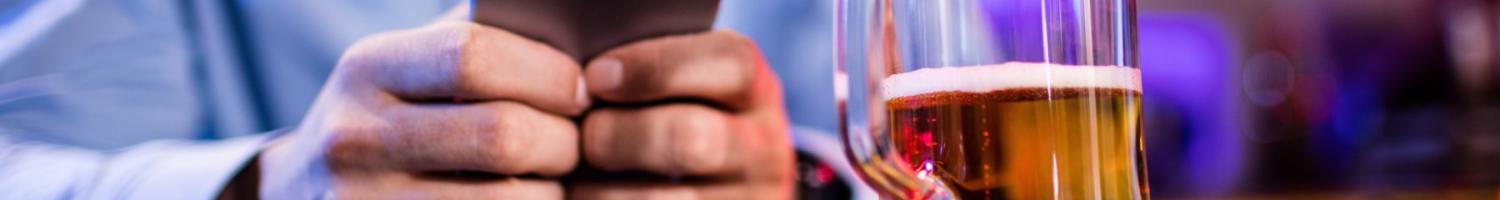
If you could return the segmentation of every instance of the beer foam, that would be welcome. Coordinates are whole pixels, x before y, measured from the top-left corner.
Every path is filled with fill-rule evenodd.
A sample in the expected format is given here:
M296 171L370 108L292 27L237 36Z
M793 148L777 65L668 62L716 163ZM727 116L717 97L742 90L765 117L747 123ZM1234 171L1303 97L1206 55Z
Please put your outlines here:
M1108 88L1141 91L1140 74L1139 69L1116 66L1081 66L1037 63L1010 62L1005 64L955 67L926 68L890 76L881 81L885 100L896 98L942 92L983 93L1011 89L1026 88Z

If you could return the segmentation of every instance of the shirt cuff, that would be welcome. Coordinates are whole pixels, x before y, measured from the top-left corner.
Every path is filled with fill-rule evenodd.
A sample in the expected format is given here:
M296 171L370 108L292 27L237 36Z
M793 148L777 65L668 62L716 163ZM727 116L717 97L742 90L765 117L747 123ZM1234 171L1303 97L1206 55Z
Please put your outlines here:
M222 189L257 153L269 137L267 133L258 135L239 137L213 142L184 142L180 141L147 143L112 157L96 189L107 190L93 193L105 195L101 199L214 199Z

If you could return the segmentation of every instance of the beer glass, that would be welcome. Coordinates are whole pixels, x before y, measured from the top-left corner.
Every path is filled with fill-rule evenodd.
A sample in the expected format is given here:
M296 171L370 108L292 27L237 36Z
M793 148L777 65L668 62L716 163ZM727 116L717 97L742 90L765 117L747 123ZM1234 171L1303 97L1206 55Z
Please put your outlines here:
M1135 0L839 0L837 11L837 68L835 82L845 151L863 179L886 199L1148 199L1141 131L1141 86L1136 54Z

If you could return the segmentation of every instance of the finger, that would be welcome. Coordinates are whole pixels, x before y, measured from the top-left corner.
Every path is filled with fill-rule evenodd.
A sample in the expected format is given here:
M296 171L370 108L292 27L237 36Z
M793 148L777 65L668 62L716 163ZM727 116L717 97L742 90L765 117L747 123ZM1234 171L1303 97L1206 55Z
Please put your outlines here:
M492 180L474 180L466 181L432 180L421 177L401 176L385 176L377 178L353 179L342 180L333 197L339 199L564 199L564 190L558 182L551 180L544 180L513 178L504 178Z
M423 28L380 35L350 48L339 65L352 75L349 82L369 85L408 101L450 101L454 98L477 101L498 100L512 100L522 102L552 113L577 114L587 107L588 99L583 90L580 67L568 56L545 45L496 28L465 22L447 21Z
M641 102L672 98L698 98L724 104L733 108L744 108L748 103L747 97L758 68L766 67L758 50L750 39L737 33L722 30L688 35L672 36L633 43L608 51L589 63L585 71L589 94L606 101L631 102Z
M593 166L606 171L640 170L668 175L710 176L731 173L741 169L742 165L736 141L746 137L741 132L748 128L740 120L718 110L697 104L671 104L640 109L603 109L592 112L585 119L583 144L585 159Z
M338 166L393 166L405 171L479 171L500 174L513 175L533 173L545 176L558 176L570 171L578 161L578 143L577 128L566 118L548 114L518 103L504 101L462 105L406 105L393 107L382 113L384 123L371 127L346 127L336 131L344 132L331 135L344 138L335 139L331 161Z
M574 182L569 185L568 198L573 199L607 200L618 199L711 199L715 200L724 199L787 199L791 197L790 189L773 184L748 182L726 182L699 184L684 184L653 182L630 182L626 183L614 182Z

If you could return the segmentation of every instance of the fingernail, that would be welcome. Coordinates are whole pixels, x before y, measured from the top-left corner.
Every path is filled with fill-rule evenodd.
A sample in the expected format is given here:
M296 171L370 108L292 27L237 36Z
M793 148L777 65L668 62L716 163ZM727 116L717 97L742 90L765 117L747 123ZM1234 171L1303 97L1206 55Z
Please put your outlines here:
M584 77L579 77L577 81L576 87L576 91L575 96L577 105L580 105L581 108L585 108L589 106L590 102L590 97L588 96L587 85Z
M622 80L623 69L620 61L606 58L606 59L597 60L588 66L586 77L588 80L588 89L591 91L609 91L620 87Z

